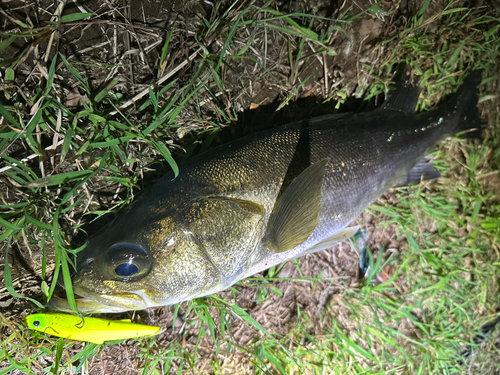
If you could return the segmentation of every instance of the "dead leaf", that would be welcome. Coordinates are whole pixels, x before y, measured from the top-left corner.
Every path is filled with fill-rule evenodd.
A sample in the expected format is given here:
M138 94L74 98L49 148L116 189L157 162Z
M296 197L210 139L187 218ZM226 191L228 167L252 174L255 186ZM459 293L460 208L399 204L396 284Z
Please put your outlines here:
M86 94L82 95L76 88L73 88L68 94L66 98L66 106L71 107L75 107L80 105L84 102L88 104L89 100Z

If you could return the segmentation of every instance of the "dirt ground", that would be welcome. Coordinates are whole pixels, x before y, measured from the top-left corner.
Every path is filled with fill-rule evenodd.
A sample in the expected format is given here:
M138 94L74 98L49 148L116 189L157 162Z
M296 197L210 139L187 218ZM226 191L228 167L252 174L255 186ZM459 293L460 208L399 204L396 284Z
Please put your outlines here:
M254 59L234 59L223 70L224 91L214 82L209 82L217 98L202 90L195 101L188 102L180 115L182 127L169 130L158 136L177 157L181 157L193 142L206 139L215 122L223 127L211 142L214 146L260 130L298 119L331 112L340 98L338 88L348 85L344 92L350 98L341 106L342 111L362 111L375 107L384 99L382 94L367 102L361 100L369 75L360 73L364 65L376 65L392 46L390 41L385 48L374 48L381 40L390 40L406 22L411 11L421 6L411 1L381 1L378 12L369 12L345 25L345 32L332 33L328 43L331 54L315 54L316 45L306 42L301 53L306 57L297 62L290 58L289 51L296 51L295 40L280 33L260 28L239 29L234 37L234 45L240 48L253 36L250 49ZM64 55L85 77L94 93L115 80L114 91L129 100L158 81L157 69L166 35L174 30L163 70L165 74L176 70L170 80L177 79L172 91L189 83L200 63L202 54L219 54L237 10L250 5L261 6L261 1L241 1L237 2L162 0L127 1L121 0L95 0L65 3L64 15L85 10L100 15L91 22L82 21L53 26L58 32L13 43L3 54L13 59L26 49L16 71L16 84L28 92L36 92L45 70L56 50ZM346 242L333 249L299 258L300 274L294 263L287 263L278 275L283 278L318 277L336 279L336 283L321 282L273 281L272 285L282 292L282 297L269 292L261 303L262 289L245 280L234 288L240 292L234 301L270 332L287 334L296 322L298 309L315 323L313 334L322 334L327 323L320 317L325 309L348 327L342 305L335 303L345 289L357 285L360 275L358 253ZM173 322L174 308L167 307L120 315L125 318L139 314L144 323L166 327L166 332L157 337L161 346L178 340L188 353L198 345L198 368L201 374L212 370L211 361L218 361L224 373L244 374L249 363L245 353L236 351L234 355L225 356L224 345L216 357L212 341L205 337L197 344L199 326L183 324L192 317L185 315L188 303L182 303L177 321ZM283 13L305 13L320 16L315 22L314 29L325 33L340 15L353 16L373 6L371 1L299 0L271 2L271 7ZM16 292L37 298L41 295L40 285L41 251L37 245L21 241L12 248L11 264ZM85 228L91 236L102 224L89 223L93 216L86 213L110 208L124 195L117 184L98 179L88 186L92 198L76 206L61 222L63 229L75 223L87 223ZM0 26L8 29L11 15L38 26L46 24L56 11L56 2L49 0L4 0L0 6ZM104 348L98 362L90 363L89 373L137 374L141 359L137 358L138 348L127 343ZM382 220L366 213L357 221L367 227L370 249L385 248L384 257L396 256L407 240L388 224L383 230L375 225ZM59 99L68 106L80 106L89 100L68 70L58 69L54 88ZM13 298L0 284L0 312L7 317L25 313L32 306L25 300ZM241 321L233 321L232 341L243 348L261 334ZM151 162L151 156L146 156L140 185L149 187L167 170L169 166ZM143 100L139 99L124 110L132 123L148 121L152 115L148 110L138 110ZM5 201L14 202L18 192L10 180L0 176ZM16 142L9 151L10 156L17 159L29 156L30 151ZM433 1L428 14L444 7L448 1ZM83 241L80 233L68 233L74 247ZM49 151L43 161L47 171L54 170ZM221 20L219 27L207 28L204 20ZM127 154L140 159L141 150L132 147ZM58 171L73 170L74 164L56 165ZM42 136L42 146L49 147L54 139ZM227 300L235 299L232 290L220 294ZM118 166L124 175L136 173L124 166ZM281 111L275 112L289 97L293 98ZM382 200L397 200L394 194L388 193ZM31 160L31 165L38 170L39 160ZM101 112L111 112L114 108L102 106ZM297 95L293 93L298 83L303 83ZM78 160L84 167L93 160ZM393 74L394 67L387 67L387 76ZM52 47L47 59L45 54L48 44ZM268 71L276 78L271 81Z

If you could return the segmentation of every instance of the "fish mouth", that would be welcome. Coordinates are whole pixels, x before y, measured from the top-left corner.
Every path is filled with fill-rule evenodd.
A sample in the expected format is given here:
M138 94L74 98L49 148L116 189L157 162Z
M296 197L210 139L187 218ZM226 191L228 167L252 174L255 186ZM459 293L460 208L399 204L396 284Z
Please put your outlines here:
M104 313L118 313L133 310L140 310L155 306L153 301L141 291L102 295L90 296L87 297L85 292L75 290L75 301L78 312L85 314ZM69 304L67 299L54 294L48 303L48 306L52 309L65 312L74 312Z

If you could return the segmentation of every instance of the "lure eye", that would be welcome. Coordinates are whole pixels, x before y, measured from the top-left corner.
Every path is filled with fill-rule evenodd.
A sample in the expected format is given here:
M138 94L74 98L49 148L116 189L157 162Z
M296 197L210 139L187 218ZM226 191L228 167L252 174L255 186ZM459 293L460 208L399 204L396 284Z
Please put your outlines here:
M34 327L39 327L40 325L40 321L38 320L34 320L32 324L33 324Z
M117 243L108 248L104 257L104 264L108 271L112 279L125 282L134 281L138 281L148 274L151 269L152 265L151 259L146 251L140 246L130 243Z

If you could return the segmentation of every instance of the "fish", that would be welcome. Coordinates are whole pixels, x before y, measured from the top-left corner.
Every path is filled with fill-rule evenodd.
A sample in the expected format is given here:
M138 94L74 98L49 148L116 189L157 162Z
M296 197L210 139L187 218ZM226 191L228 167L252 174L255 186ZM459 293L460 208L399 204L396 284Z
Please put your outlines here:
M120 312L174 304L222 291L239 281L284 262L330 248L355 234L359 228L350 224L372 203L390 188L407 179L419 162L444 138L482 126L477 106L477 88L481 81L481 72L473 71L456 91L434 110L415 113L419 92L406 75L396 85L396 89L381 106L371 112L327 115L307 119L256 133L212 149L190 159L181 166L177 178L170 172L162 178L147 192L117 215L113 221L89 240L87 247L76 255L77 270L72 279L78 310L85 313ZM53 308L70 312L67 300L54 298L48 304Z
M76 341L88 342L98 344L102 344L107 341L113 341L139 337L156 335L162 332L162 328L160 327L132 323L130 319L118 320L112 320L90 317L81 317L74 315L51 312L47 313L38 313L29 315L24 319L28 328L51 335L70 339Z

